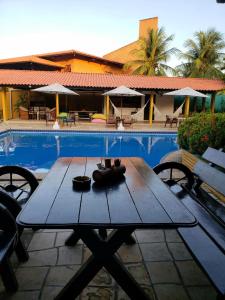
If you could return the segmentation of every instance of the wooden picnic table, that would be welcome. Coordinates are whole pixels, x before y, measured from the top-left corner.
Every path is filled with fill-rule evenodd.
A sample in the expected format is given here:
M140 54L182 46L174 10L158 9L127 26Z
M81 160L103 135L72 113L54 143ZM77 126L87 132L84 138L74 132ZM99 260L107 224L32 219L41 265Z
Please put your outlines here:
M100 162L100 158L73 157L75 158L59 158L46 177L33 194L25 207L18 217L17 222L24 227L46 229L56 228L61 229L74 229L74 234L83 241L93 254L62 290L55 299L73 299L78 296L102 267L106 268L125 291L131 299L148 299L145 293L115 254L125 240L138 228L174 228L192 226L196 225L196 220L179 200L143 160L139 158L123 158L122 162L126 167L125 179L118 183L108 184L103 187L97 187L93 183L89 191L75 191L72 187L72 178L81 175L92 176L92 172L97 168L96 164ZM114 229L105 241L94 229L110 229Z

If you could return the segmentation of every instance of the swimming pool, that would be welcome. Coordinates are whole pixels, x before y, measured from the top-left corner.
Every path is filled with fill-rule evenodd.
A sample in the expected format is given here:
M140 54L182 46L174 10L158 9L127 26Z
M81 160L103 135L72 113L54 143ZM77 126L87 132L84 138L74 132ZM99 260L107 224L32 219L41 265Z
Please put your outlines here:
M177 150L178 146L176 142L177 134L167 133L113 132L96 132L40 131L8 131L0 134L0 165L17 165L25 167L35 172L45 172L49 170L56 160L60 157L81 156L104 157L129 157L134 156L141 157L152 167L159 163L160 159L168 153Z

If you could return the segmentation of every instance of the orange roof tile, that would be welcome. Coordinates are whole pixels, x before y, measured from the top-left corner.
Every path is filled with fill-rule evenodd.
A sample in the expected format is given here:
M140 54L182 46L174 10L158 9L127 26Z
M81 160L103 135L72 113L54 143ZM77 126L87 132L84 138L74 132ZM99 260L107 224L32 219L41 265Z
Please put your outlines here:
M118 75L112 74L88 73L80 73L64 72L66 73L51 71L39 71L17 70L0 70L0 85L11 86L15 85L18 86L39 86L51 84L56 82L68 87L85 88L113 88L124 85L130 88L143 89L152 90L150 89L167 90L171 90L189 87L199 91L217 91L225 88L225 83L220 80L215 80L195 78L165 77L152 76L152 77L137 75L126 75L122 74Z
M61 68L64 68L64 66L58 63L53 62L42 58L40 58L36 56L24 56L22 57L11 58L5 59L0 59L0 65L3 64L19 63L28 62L36 63L44 65L53 66Z

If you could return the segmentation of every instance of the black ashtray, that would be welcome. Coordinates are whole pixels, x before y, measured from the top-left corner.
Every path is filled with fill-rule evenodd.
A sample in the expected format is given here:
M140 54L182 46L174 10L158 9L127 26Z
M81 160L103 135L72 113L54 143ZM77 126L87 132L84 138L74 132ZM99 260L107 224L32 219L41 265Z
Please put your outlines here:
M86 190L90 189L91 179L90 177L86 176L77 176L72 179L73 187L74 189L79 190Z

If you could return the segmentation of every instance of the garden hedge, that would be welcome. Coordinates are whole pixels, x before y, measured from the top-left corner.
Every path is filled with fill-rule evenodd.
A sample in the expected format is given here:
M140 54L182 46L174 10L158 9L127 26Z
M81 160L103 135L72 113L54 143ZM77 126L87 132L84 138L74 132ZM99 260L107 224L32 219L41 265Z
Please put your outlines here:
M199 113L201 114L196 114L184 120L180 125L178 131L178 143L180 147L191 152L192 153L201 155L206 150L208 146L218 149L222 148L225 152L225 113L217 113L213 114L209 113Z

